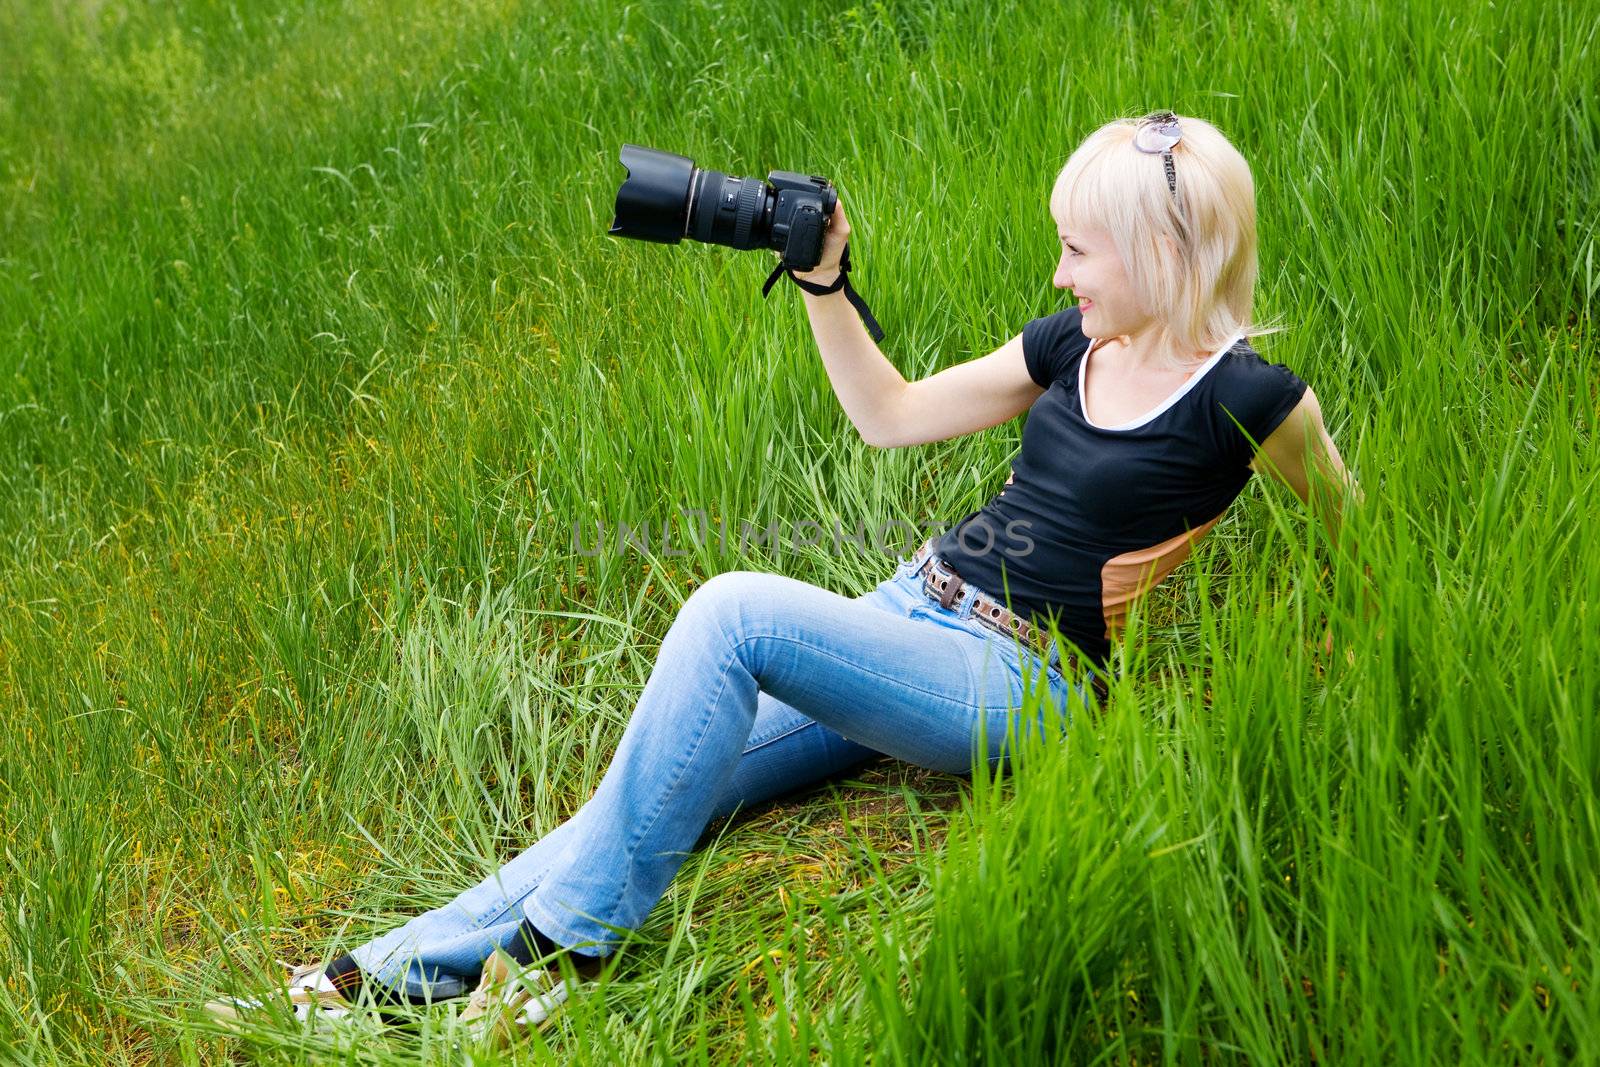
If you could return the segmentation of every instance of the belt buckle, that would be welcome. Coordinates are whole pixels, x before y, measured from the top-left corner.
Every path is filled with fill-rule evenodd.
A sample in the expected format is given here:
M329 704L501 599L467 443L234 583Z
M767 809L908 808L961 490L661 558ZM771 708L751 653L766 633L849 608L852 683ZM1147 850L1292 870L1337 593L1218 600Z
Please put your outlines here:
M937 601L944 610L949 610L965 585L964 580L942 560L932 556L923 575L923 591L926 596ZM940 582L948 583L940 589Z
M949 571L948 583L938 596L938 602L943 609L950 610L961 592L964 584L963 580L953 571Z

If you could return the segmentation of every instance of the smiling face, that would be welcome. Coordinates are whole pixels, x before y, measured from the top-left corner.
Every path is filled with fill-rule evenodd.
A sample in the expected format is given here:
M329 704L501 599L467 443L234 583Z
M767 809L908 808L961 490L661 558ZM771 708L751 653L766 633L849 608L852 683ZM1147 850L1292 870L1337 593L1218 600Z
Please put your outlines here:
M1152 318L1135 297L1122 260L1109 233L1102 230L1073 230L1056 216L1057 232L1060 243L1060 257L1054 278L1055 288L1072 290L1083 313L1083 331L1087 336L1101 338L1142 334L1151 324Z
M1178 198L1168 184L1161 160L1134 145L1138 121L1118 118L1099 127L1074 149L1051 186L1048 215L1060 256L1054 279L1055 288L1072 291L1083 311L1083 330L1090 338L1123 340L1116 357L1129 366L1178 369L1211 355L1224 338L1242 331L1247 335L1258 332L1250 318L1257 265L1254 183L1247 162L1218 129L1201 119L1179 116L1184 136L1173 152Z

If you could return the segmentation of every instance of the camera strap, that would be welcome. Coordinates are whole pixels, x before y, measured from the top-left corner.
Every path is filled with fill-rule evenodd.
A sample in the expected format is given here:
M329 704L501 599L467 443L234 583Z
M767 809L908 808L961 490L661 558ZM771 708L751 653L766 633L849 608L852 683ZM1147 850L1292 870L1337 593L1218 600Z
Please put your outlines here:
M812 295L826 295L843 289L847 299L855 308L874 341L881 341L885 333L870 311L865 302L849 283L848 275L851 267L847 242L841 254L838 279L826 286L800 279L781 263L769 275L763 287L763 298L767 297L780 275L787 274L796 285Z

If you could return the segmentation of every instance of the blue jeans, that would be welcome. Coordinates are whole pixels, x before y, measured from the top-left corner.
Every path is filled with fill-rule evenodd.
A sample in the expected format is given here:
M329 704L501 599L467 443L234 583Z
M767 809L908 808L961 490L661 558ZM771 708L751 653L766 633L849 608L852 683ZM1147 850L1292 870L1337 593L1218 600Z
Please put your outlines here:
M611 762L592 798L568 820L456 899L351 952L367 977L406 994L444 999L470 991L492 951L508 946L524 916L552 940L586 955L609 955L621 933L638 927L660 898L709 823L742 807L773 798L882 754L954 774L970 774L980 751L992 766L1005 759L1009 727L1063 731L1075 708L1090 705L1089 678L1064 679L1054 650L1046 662L1013 638L987 629L972 618L973 594L969 589L947 610L921 592L921 571L902 558L893 577L856 599L777 574L734 570L714 576L690 594L673 623ZM1025 692L1038 693L1048 684L1032 728L1019 713Z

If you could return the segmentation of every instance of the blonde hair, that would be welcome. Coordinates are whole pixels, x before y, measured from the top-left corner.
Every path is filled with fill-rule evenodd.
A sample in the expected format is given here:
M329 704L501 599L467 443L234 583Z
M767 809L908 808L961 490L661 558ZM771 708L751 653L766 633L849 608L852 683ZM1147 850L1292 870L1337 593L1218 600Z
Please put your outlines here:
M1176 198L1169 188L1161 155L1144 153L1132 143L1142 120L1119 117L1096 130L1073 152L1058 175L1051 196L1051 210L1073 229L1101 230L1111 234L1136 298L1161 326L1157 339L1164 353L1213 352L1237 332L1253 337L1282 331L1282 324L1253 322L1252 317L1258 262L1254 184L1249 164L1224 135L1206 120L1178 115L1182 139L1171 149L1176 181Z

